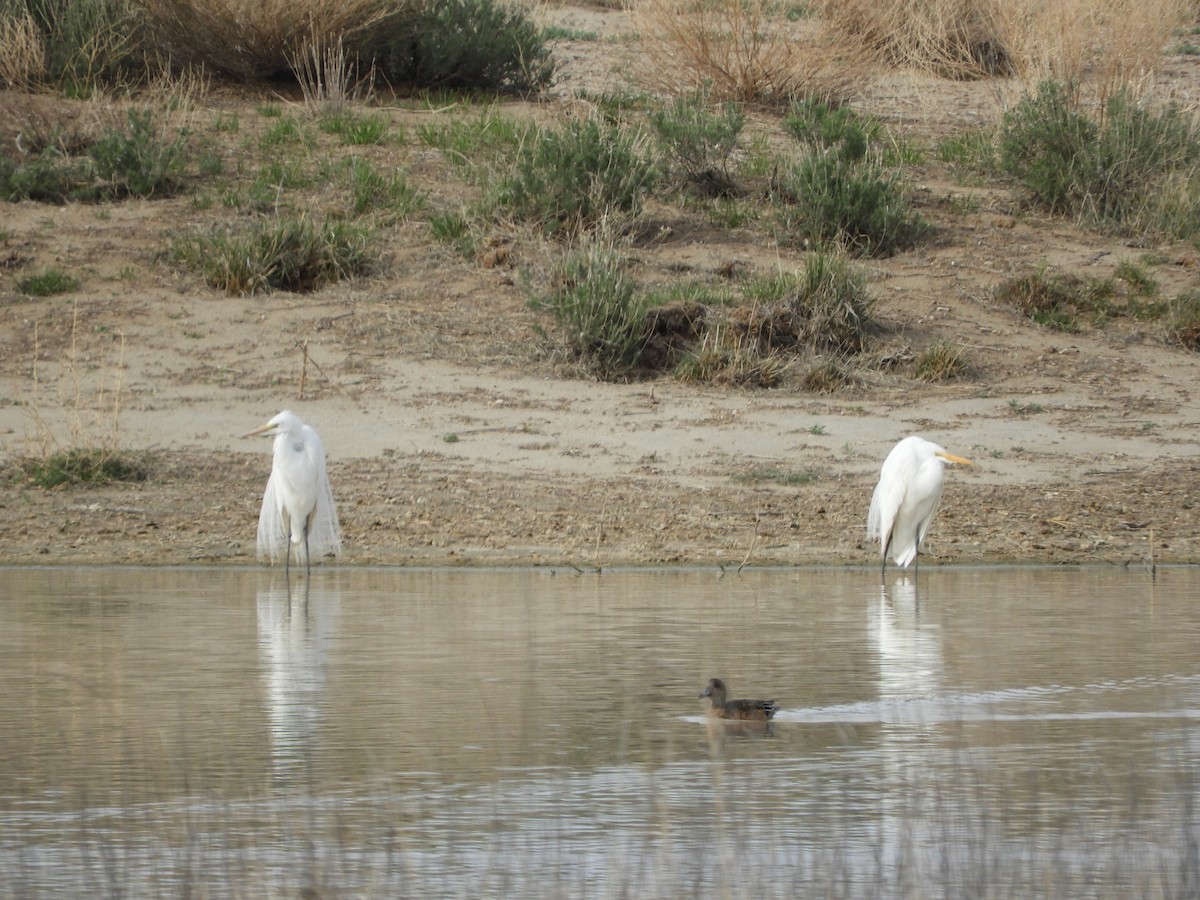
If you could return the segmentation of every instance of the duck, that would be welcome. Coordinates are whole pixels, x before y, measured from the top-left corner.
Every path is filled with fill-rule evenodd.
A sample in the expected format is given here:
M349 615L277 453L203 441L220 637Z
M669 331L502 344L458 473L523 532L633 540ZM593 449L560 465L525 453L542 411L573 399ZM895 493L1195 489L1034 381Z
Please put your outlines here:
M710 698L708 714L713 717L729 719L769 721L780 708L774 700L757 700L743 699L727 700L727 686L722 679L714 677L709 680L704 691L699 694L699 698Z

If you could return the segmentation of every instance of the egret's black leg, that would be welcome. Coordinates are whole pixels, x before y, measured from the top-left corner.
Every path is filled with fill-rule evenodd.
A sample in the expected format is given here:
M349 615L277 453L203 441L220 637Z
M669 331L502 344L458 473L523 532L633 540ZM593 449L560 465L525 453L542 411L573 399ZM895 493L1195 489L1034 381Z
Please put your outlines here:
M290 585L290 559L291 553L290 530L290 520L284 509L282 513L283 534L285 539L285 579Z
M305 562L306 564L306 577L311 576L311 561L309 553L309 522L306 520L304 531Z

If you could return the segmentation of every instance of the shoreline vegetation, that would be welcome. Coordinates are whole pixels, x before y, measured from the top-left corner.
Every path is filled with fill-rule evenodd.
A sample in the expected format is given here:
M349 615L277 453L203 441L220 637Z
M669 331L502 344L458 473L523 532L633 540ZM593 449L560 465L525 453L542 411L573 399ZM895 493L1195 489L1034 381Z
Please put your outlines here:
M1170 396L1200 348L1200 294L1193 276L1200 236L1200 134L1194 112L1195 72L1165 80L1161 72L1199 52L1195 3L995 2L980 0L678 4L533 8L483 1L242 4L222 0L0 0L0 191L7 362L3 363L4 562L244 560L263 459L175 439L174 421L149 438L161 380L223 408L235 403L275 412L296 394L334 411L389 398L388 366L411 359L476 366L496 380L529 372L564 384L624 386L626 399L672 394L680 405L720 397L711 432L736 426L738 402L804 405L808 423L770 453L690 459L682 442L597 475L584 450L548 437L554 412L493 427L474 410L425 426L444 446L411 454L399 436L383 456L330 458L335 491L346 490L348 561L586 565L867 563L874 557L861 528L877 449L904 435L967 426L998 474L950 489L932 537L934 561L1167 563L1195 561L1194 493L1187 415ZM895 78L914 79L928 106L948 91L974 90L994 103L927 128L885 108ZM519 451L571 469L538 471L458 445L492 428L521 436ZM951 407L994 398L988 429ZM853 419L900 420L868 437ZM253 334L253 348L219 345L219 336ZM226 427L210 409L195 435Z

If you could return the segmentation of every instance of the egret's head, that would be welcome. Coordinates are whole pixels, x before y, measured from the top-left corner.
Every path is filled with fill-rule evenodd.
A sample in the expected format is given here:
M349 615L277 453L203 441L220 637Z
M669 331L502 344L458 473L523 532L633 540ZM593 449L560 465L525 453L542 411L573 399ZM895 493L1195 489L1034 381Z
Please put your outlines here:
M242 435L243 438L257 436L275 437L279 434L298 430L301 426L301 420L289 410L284 410L273 417L266 423Z

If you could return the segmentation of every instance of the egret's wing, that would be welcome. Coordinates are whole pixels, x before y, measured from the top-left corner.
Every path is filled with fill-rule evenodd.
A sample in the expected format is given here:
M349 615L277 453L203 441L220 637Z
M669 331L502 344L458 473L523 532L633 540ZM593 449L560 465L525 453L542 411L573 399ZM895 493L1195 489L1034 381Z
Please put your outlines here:
M937 459L930 461L922 466L913 490L914 501L912 517L917 526L917 544L923 541L940 504L944 482L944 465Z
M881 548L886 546L893 529L898 511L904 499L906 488L903 480L895 477L885 465L878 483L873 494L868 516L867 528L869 538L880 537Z
M327 555L338 556L341 551L340 526L330 482L327 473L326 460L323 445L315 430L309 429L310 433L306 437L306 447L312 455L312 462L317 481L316 490L316 503L309 533L309 546L312 557L319 558Z
M259 560L268 560L272 563L277 563L285 560L288 552L289 537L282 512L282 501L278 491L279 475L274 469L268 480L261 505L257 536L257 555Z
M342 549L339 522L331 487L323 461L319 473L318 495L314 518L310 534L310 546L314 556L339 555Z

